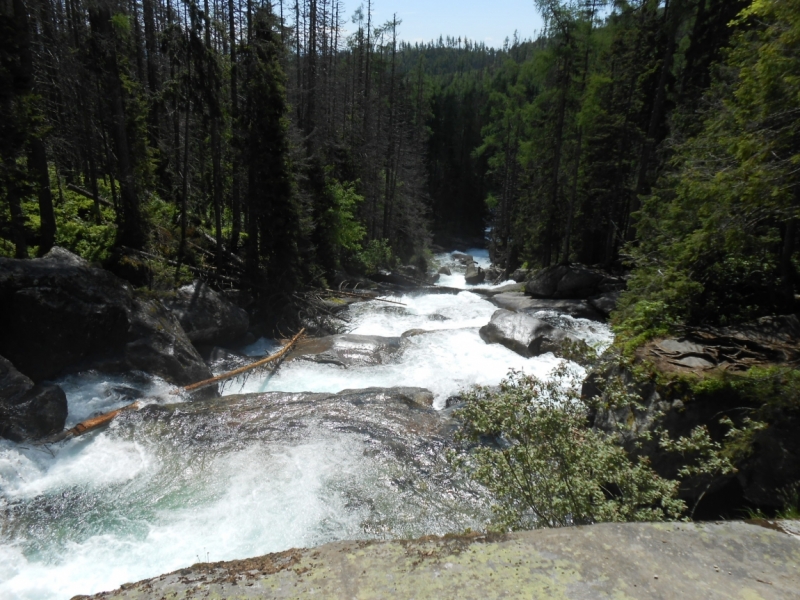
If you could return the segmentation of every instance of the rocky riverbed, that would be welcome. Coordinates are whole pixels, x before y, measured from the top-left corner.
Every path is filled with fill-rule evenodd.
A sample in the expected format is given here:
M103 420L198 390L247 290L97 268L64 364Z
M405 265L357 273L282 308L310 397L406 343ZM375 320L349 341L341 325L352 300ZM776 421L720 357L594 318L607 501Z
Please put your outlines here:
M454 533L483 528L490 511L483 491L453 471L444 458L454 428L447 405L473 384L496 385L512 368L545 377L560 361L551 352L532 357L515 352L500 340L485 340L479 334L500 308L490 301L495 284L468 285L464 261L447 254L438 257L451 275L441 275L436 289L384 292L384 299L350 304L348 333L303 341L274 376L264 372L229 383L217 394L191 398L175 393L175 386L271 352L280 344L267 338L232 348L226 322L246 331L243 317L210 291L194 286L163 301L140 297L124 285L82 262L57 253L26 272L14 261L6 261L4 286L27 320L17 326L45 340L57 326L56 313L65 309L72 320L69 336L57 336L47 349L27 337L20 348L7 347L21 365L37 364L36 356L52 356L62 371L36 372L29 385L57 385L64 393L68 409L62 426L70 427L88 417L139 400L144 408L121 415L106 429L53 446L0 440L0 596L24 599L66 598L78 593L95 593L202 561L230 560L341 540L379 540ZM607 325L551 311L533 311L536 316L602 349L612 340ZM50 293L60 286L72 287L80 277L89 283L73 293ZM471 265L488 270L486 254L476 250ZM113 289L111 307L102 301L104 287ZM48 317L34 320L35 309Z

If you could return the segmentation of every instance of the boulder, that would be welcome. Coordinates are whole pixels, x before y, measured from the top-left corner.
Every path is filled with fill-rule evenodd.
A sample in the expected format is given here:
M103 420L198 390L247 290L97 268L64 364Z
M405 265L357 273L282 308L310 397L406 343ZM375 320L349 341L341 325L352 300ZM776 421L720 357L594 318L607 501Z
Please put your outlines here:
M474 256L460 252L453 252L451 255L453 259L460 263L464 265L468 265L474 263Z
M598 321L603 321L603 315L599 312L585 300L551 299L539 299L531 298L520 292L503 292L489 296L489 301L501 308L517 312L534 313L542 311L551 311L571 316L575 318L581 318Z
M579 299L585 299L603 292L624 287L624 281L599 270L590 268L579 264L571 265L557 265L545 268L536 273L526 284L526 292L534 298Z
M159 376L169 382L183 386L210 378L212 374L208 367L183 330L176 317L157 300L145 300L135 299L131 314L130 341L123 348L124 366L130 369L142 371Z
M30 260L0 259L0 303L4 308L0 313L0 353L13 363L18 370L37 382L55 377L68 368L138 369L160 376L173 383L183 385L207 378L210 373L176 318L157 300L137 299L129 284L103 269L94 268L85 261L61 248L55 248L43 258Z
M486 277L488 281L495 282L503 276L503 270L496 267L491 267L486 270Z
M0 356L0 436L17 442L29 439L39 439L62 430L66 420L68 409L66 395L59 386L51 384L35 384L32 380L15 369L12 363Z
M518 283L525 282L528 276L529 270L520 268L516 270L510 274L510 279Z
M174 313L191 342L195 344L222 345L237 341L248 331L249 319L247 312L232 303L201 281L196 281L191 284L180 288L175 295L164 302L168 309Z
M612 291L592 297L588 300L588 304L595 309L602 315L607 318L613 310L615 310L621 294L621 291Z
M53 248L44 258L25 260L0 258L0 304L4 307L0 314L0 354L6 357L22 372L36 382L55 377L67 367L76 364L92 355L112 352L127 343L134 297L130 285L105 270L94 268L78 257L60 248Z
M446 275L448 276L452 275L451 269L447 266L443 266L438 270L438 274L442 275Z
M333 364L344 367L359 366L371 366L385 364L390 361L391 357L400 349L401 337L389 337L343 334L303 340L289 356L289 360L300 359L321 363Z
M476 285L484 282L486 275L485 271L479 267L474 263L469 263L466 268L465 277L466 283L472 285Z
M563 329L524 313L517 313L501 309L493 314L490 323L480 329L480 336L487 343L499 343L525 357L532 357L551 352L558 356L562 356L568 344L583 343L580 339Z

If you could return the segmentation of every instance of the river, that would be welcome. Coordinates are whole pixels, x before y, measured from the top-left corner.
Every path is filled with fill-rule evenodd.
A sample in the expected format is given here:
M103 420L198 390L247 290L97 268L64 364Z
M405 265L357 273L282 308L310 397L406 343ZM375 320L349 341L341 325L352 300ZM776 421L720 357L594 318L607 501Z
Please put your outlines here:
M458 294L403 295L385 298L406 306L373 301L352 305L349 331L361 335L397 336L416 328L427 333L404 338L399 352L386 364L348 368L300 360L286 362L275 377L257 376L226 386L223 400L184 403L165 382L136 373L113 377L91 371L60 380L69 400L69 425L144 397L147 408L119 419L106 429L50 448L0 441L0 599L57 599L97 592L201 562L235 559L344 539L395 538L481 529L490 512L482 491L452 472L444 459L446 439L436 414L409 411L402 402L358 393L346 402L331 394L344 390L414 386L433 391L435 409L443 409L448 398L475 384L496 385L511 368L544 377L560 362L550 354L528 360L501 346L485 344L477 333L497 308L483 297L467 290L462 270L449 254L436 257L454 272L441 278L439 285L466 290ZM558 316L593 346L603 348L612 338L606 325ZM272 340L260 340L243 351L258 357L276 346ZM488 268L486 251L472 250L479 264ZM255 392L272 392L253 405Z

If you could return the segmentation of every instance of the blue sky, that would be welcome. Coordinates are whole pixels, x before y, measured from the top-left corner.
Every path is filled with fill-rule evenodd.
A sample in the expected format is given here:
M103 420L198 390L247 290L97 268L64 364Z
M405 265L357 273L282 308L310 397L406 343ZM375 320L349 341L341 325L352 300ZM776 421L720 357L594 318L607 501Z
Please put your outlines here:
M400 39L410 42L426 42L441 36L461 37L484 42L489 46L502 47L505 37L511 38L516 29L521 38L531 38L542 25L542 20L534 6L533 0L491 0L487 1L469 0L374 0L373 11L373 22L378 25L391 20L393 13L397 13L397 18L402 21L399 31ZM343 5L348 22L347 28L352 31L354 27L348 20L361 2L357 0L344 0Z

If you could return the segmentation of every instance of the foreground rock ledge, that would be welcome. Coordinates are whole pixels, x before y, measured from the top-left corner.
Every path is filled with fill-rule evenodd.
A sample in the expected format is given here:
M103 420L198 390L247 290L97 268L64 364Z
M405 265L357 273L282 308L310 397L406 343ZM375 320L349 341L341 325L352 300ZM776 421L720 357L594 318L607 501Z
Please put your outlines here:
M612 524L491 536L453 536L406 541L378 542L338 542L307 550L293 550L252 559L195 566L94 596L98 598L303 598L314 595L321 598L547 598L641 598L788 599L800 596L800 538L783 531L737 521L714 524Z

